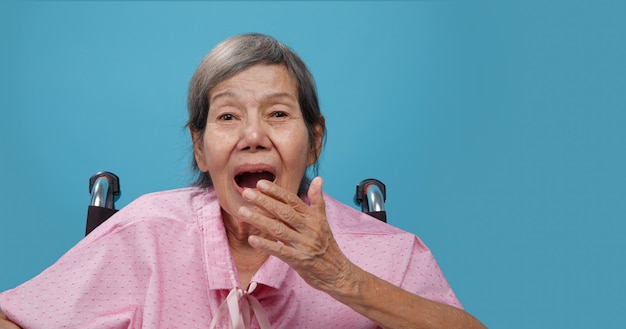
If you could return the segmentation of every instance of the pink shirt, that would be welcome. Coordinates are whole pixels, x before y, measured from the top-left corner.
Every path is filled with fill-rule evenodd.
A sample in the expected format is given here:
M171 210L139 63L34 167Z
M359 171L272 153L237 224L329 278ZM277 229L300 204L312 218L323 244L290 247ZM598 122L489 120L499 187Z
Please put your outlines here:
M9 318L26 328L207 328L219 307L233 288L239 287L239 280L231 256L218 202L213 189L185 188L146 195L131 203L87 236L44 272L16 288L0 293L0 306ZM327 217L338 244L350 260L365 270L409 291L429 299L461 307L429 250L415 235L400 230L370 217L325 195ZM307 285L297 273L279 259L270 257L251 280L258 285L251 295L260 302L273 328L378 328L375 324L327 295ZM228 328L227 317L223 317L217 327ZM253 320L253 328L258 328L257 320Z

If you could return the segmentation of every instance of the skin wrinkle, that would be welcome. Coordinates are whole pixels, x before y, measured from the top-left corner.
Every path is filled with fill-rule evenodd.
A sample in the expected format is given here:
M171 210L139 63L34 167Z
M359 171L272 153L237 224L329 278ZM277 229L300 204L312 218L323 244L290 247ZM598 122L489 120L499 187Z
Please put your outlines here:
M236 167L241 164L256 164L270 165L275 173L275 183L293 193L297 193L306 168L317 159L318 153L310 147L308 132L303 120L298 101L298 88L295 80L282 65L259 64L244 70L214 87L209 93L212 102L208 111L206 128L202 136L194 136L195 143L194 150L196 161L202 171L210 172L213 183L216 189L229 239L235 252L234 259L259 265L268 257L267 253L254 252L255 261L245 257L238 257L236 253L250 251L249 236L256 235L275 242L275 237L238 218L240 207L247 206L252 212L270 215L262 206L251 203L239 191L234 178ZM241 283L245 286L256 271L253 266L239 266ZM209 143L217 139L221 143ZM316 140L322 141L320 135ZM273 114L281 113L280 117Z
M326 293L360 313L388 328L414 328L432 324L443 324L447 327L461 326L469 328L473 326L480 327L480 323L472 321L472 317L454 307L440 304L412 294L374 276L355 265L343 254L333 236L325 216L325 205L322 193L322 183L320 178L315 178L311 183L308 193L309 205L294 197L297 191L281 185L278 178L276 183L262 181L257 182L256 191L246 192L242 196L246 202L241 206L250 209L250 214L238 218L251 226L257 227L262 233L257 236L250 234L248 241L252 247L262 250L283 260L291 267L311 286ZM282 233L291 225L291 233ZM463 314L462 318L454 318L459 314ZM275 225L283 225L278 230ZM279 236L275 235L274 231L280 232ZM258 212L254 207L261 208ZM242 215L240 207L238 213Z

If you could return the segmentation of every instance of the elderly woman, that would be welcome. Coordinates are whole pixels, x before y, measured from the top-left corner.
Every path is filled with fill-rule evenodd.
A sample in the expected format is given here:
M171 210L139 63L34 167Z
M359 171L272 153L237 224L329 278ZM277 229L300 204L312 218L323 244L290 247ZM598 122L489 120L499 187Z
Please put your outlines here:
M250 34L233 37L221 43L205 57L192 78L188 98L189 122L195 156L194 165L199 174L194 187L146 195L131 203L86 237L52 266L33 279L0 295L0 327L51 328L384 328L483 328L480 323L463 310L429 251L416 236L385 224L336 201L322 192L322 179L307 179L306 168L316 165L324 141L325 121L320 112L313 78L300 58L282 43L265 35Z

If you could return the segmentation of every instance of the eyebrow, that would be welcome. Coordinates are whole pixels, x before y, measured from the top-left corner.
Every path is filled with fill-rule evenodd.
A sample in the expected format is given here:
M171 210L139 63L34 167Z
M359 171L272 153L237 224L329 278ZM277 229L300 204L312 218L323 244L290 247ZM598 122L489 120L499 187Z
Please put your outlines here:
M266 101L274 99L287 98L297 102L297 97L289 93L285 92L275 92L277 93L272 93L265 95L262 97L262 101ZM210 99L210 102L213 102L220 98L227 98L231 97L237 99L239 98L237 94L233 92L229 91L224 91L212 96Z
M263 99L265 101L275 99L284 98L288 98L292 100L297 101L297 96L295 96L289 93L285 92L279 92L275 93L272 93L264 96Z

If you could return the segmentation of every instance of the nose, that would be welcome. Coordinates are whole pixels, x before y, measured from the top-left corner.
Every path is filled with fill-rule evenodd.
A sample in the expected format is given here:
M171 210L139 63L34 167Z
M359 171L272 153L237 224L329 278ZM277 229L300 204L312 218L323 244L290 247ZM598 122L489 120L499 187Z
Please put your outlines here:
M241 134L238 146L239 149L254 152L261 150L270 149L272 145L271 141L267 133L267 128L259 118L255 116L248 116L244 121L241 128Z

